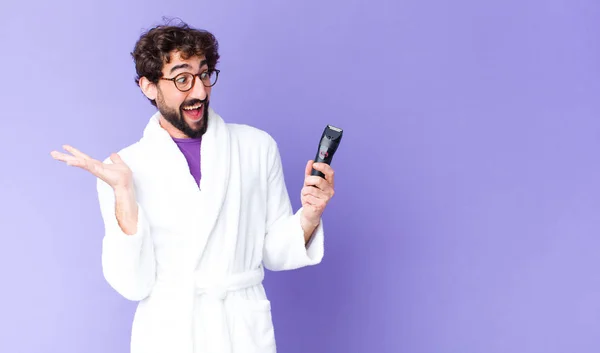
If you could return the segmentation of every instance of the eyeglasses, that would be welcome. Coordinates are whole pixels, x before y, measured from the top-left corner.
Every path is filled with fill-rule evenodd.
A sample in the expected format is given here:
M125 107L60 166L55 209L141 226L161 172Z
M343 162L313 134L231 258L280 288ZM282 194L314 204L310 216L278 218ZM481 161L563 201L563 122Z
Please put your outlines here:
M212 69L203 72L199 74L194 74L186 72L178 75L172 78L160 78L163 80L167 80L173 82L177 89L183 92L187 92L193 88L196 82L195 77L198 76L205 87L211 87L215 85L217 81L220 70Z

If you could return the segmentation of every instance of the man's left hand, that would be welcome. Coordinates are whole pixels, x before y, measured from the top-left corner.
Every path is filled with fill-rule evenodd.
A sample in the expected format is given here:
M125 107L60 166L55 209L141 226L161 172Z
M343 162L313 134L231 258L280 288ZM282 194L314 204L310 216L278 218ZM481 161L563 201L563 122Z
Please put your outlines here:
M307 242L314 230L319 224L323 213L326 206L334 194L334 171L331 166L325 163L316 163L312 160L308 160L305 170L304 186L301 191L301 201L303 209L301 217L301 224L306 236ZM322 172L326 178L310 175L313 168L318 171Z

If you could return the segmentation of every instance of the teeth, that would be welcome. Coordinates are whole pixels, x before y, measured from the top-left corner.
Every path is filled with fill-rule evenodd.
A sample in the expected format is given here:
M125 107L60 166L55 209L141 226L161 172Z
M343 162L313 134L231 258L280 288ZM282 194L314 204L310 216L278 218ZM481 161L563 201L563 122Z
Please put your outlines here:
M185 107L182 109L187 110L193 110L198 109L202 107L202 103L201 103L199 104L198 104L194 106L189 107Z

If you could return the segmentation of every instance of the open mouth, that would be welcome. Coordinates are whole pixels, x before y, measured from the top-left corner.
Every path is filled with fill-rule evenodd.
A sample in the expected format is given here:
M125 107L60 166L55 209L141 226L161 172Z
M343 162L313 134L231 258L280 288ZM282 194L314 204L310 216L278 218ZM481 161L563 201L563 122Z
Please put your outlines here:
M185 107L183 107L183 112L185 116L194 121L199 121L202 117L203 113L204 105L203 103L198 103L191 106Z

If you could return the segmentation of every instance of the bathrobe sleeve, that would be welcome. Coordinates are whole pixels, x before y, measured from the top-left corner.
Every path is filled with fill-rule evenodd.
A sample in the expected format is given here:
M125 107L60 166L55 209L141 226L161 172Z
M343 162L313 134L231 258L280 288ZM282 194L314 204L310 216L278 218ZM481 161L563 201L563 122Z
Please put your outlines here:
M148 296L155 282L155 261L153 245L150 235L150 227L142 207L138 203L138 214L137 233L130 235L125 234L118 224L115 213L115 198L113 189L106 183L98 178L97 188L101 212L105 228L102 246L102 267L104 276L111 287L128 300L139 301Z
M308 244L305 246L304 233L300 221L302 206L297 212L293 212L288 192L286 188L280 154L276 142L270 137L269 158L269 168L267 194L267 202L266 233L263 252L263 261L266 268L273 271L291 270L320 263L324 255L324 233L322 220L314 232Z

